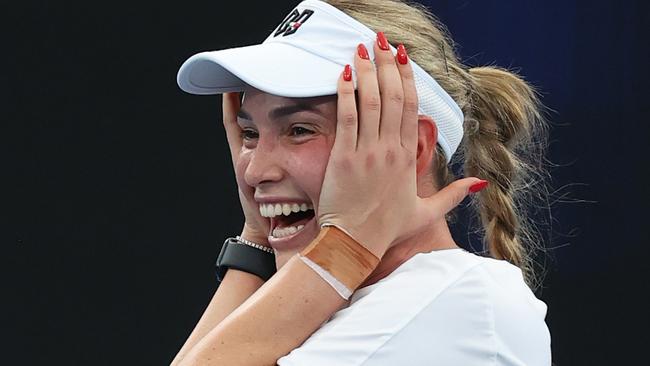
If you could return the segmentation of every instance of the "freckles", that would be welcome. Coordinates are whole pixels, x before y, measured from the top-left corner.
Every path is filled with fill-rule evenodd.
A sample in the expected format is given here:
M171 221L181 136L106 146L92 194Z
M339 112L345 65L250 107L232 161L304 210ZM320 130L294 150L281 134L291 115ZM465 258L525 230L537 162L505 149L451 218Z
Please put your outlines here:
M320 172L324 173L328 162L331 150L331 146L324 140L317 140L307 144L302 145L295 151L295 155L292 156L290 164L294 165L298 169L311 172L313 174L317 174Z
M314 197L319 197L322 184L329 159L332 145L325 139L319 139L306 144L301 145L295 150L287 163L292 166L291 172L293 176L301 182L303 187L308 193Z
M306 152L300 155L300 157L291 159L289 163L294 167L296 171L301 171L308 172L314 174L325 170L328 160L326 156L325 159L323 155L315 152L311 151L310 152Z

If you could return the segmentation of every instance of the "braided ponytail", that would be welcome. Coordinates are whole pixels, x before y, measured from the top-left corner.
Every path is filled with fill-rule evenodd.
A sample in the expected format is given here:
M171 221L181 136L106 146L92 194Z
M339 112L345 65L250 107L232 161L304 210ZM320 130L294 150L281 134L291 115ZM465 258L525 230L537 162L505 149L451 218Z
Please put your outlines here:
M531 251L540 246L537 236L528 220L528 215L523 211L524 205L530 201L533 186L544 182L539 176L540 169L539 165L542 161L546 131L546 125L540 115L540 103L533 88L513 72L494 67L469 68L469 100L470 109L466 120L467 130L463 145L464 169L465 176L477 176L490 181L490 185L474 198L473 203L477 209L485 232L485 244L491 256L508 261L520 267L530 286L535 282Z

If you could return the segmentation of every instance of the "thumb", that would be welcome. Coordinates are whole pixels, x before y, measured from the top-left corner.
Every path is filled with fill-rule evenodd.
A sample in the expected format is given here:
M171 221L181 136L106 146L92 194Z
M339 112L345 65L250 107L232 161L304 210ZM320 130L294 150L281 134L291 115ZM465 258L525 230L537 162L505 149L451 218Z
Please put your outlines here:
M222 108L224 123L236 123L236 116L239 110L240 106L240 92L228 92L222 94Z
M438 217L443 216L452 210L462 202L469 194L476 193L483 189L488 185L488 181L473 177L456 180L428 198L424 199L426 208L429 213L428 217Z

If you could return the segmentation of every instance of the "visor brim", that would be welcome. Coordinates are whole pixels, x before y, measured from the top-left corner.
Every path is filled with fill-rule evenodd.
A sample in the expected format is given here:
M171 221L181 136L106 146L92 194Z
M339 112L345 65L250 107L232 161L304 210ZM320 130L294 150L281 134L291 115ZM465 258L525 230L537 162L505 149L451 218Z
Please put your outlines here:
M271 94L286 97L308 97L337 94L337 83L344 66L288 44L275 42L215 51L202 52L194 55L184 62L177 75L177 82L181 89L192 94L218 94L245 90L249 86Z

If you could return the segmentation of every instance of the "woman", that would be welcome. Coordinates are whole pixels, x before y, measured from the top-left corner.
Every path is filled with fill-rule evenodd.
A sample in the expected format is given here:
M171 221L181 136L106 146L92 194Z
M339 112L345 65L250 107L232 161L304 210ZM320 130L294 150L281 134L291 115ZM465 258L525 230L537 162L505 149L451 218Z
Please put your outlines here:
M543 131L536 96L530 87L517 76L496 68L465 69L454 56L446 36L424 9L389 0L306 2L300 3L260 45L199 54L187 60L179 72L179 86L195 94L223 93L224 120L246 221L238 245L260 253L272 247L278 271L267 282L253 266L241 265L249 270L229 269L207 309L172 365L430 365L498 364L503 365L550 365L550 338L544 320L546 306L534 296L524 281L533 279L524 243L531 231L519 214L514 189L535 171L522 160L533 138ZM490 259L461 250L450 235L446 215L469 193L479 192L472 197L484 224ZM462 150L466 175L482 177L455 180L448 165L457 149ZM237 91L246 91L242 103L239 97Z

